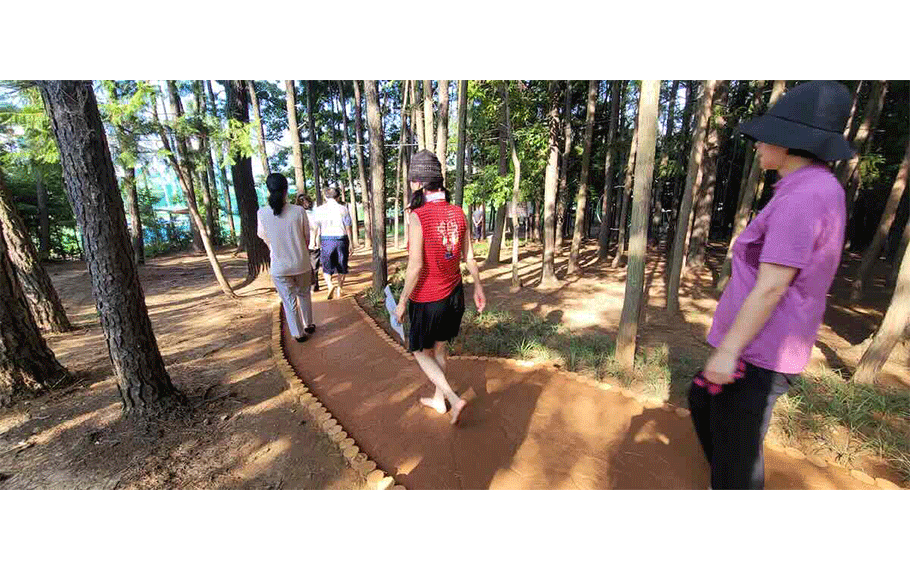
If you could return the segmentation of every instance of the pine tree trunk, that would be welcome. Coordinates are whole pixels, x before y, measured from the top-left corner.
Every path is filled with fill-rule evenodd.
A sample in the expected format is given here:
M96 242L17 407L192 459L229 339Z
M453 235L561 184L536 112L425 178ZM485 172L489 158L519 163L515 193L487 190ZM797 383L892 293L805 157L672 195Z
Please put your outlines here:
M382 117L376 81L366 80L364 84L364 90L367 106L367 117L370 136L370 153L372 184L372 255L373 289L375 293L381 293L387 283L387 273L385 212L386 208L385 197L385 163L383 143L384 137L382 126Z
M645 265L646 261L648 221L651 189L653 177L657 132L657 119L659 104L660 81L642 81L637 126L639 141L636 153L634 198L624 303L617 335L616 352L616 361L628 374L633 370L637 336L643 302Z
M895 283L897 280L903 259L907 249L910 244L910 219L908 219L905 225L897 252L895 256L891 275L889 279L889 283Z
M124 176L122 182L122 189L127 201L127 211L130 217L130 223L129 227L134 254L134 260L137 265L144 264L144 246L141 220L139 212L138 197L136 189L135 161L138 149L136 134L128 132L123 123L119 121L113 125L119 148L121 153L127 153L133 156L133 161L121 160ZM108 94L115 102L120 103L120 94L115 82L109 82L108 87Z
M598 261L604 261L608 256L610 236L613 199L613 164L615 152L615 140L619 115L620 91L620 81L612 80L611 97L610 124L606 144L604 193L601 226L598 241Z
M574 230L568 265L568 273L572 274L581 271L578 260L582 238L587 237L586 222L588 190L588 185L593 137L593 132L597 94L597 81L589 80L588 88L584 146L582 160L582 168L577 197L577 204Z
M206 231L210 239L214 243L215 228L214 221L214 210L211 189L208 182L208 178L205 171L198 172L198 177L201 183L204 206L206 216L205 221ZM204 149L205 143L200 136L200 147Z
M209 147L209 136L207 126L203 125L199 130L199 151L204 155L205 171L201 173L207 201L205 202L206 223L212 243L217 246L221 241L221 219L218 212L218 185L215 180L215 169L212 163L212 153ZM204 90L201 81L193 81L193 91L196 97L196 109L204 125L207 113Z
M359 223L353 179L352 160L348 138L348 126L346 106L346 98L344 92L343 82L339 80L338 85L341 108L343 131L343 138L344 150L346 161L346 168L349 184L349 205L353 228L354 248L360 248L359 229Z
M134 260L138 266L144 264L144 239L139 207L135 175L135 168L125 168L125 173L123 181L124 189L127 199L127 205L130 218L130 224L129 229L130 231Z
M245 80L252 105L253 113L253 118L256 124L260 157L263 173L266 177L271 173L268 162L268 154L266 148L264 133L264 128L262 123L258 98L255 86L255 81L251 80Z
M329 102L331 106L330 127L332 138L332 152L333 156L332 167L334 177L331 181L326 183L327 187L336 186L339 191L340 197L340 202L344 202L345 193L342 185L341 187L341 150L338 143L337 130L337 122L335 114L335 102L331 91L331 85L329 82L328 89Z
M311 160L313 165L315 194L316 201L319 205L323 202L322 189L320 178L320 171L317 153L318 136L316 132L315 125L314 109L315 103L314 91L315 81L306 81L307 95L308 133Z
M670 87L665 133L661 149L660 167L657 175L661 175L668 163L673 150L673 137L675 125L676 106L680 81L675 79ZM660 229L663 219L662 215L664 187L669 183L661 177L659 189L652 194L652 205L651 228L649 232L650 239L655 245L659 243Z
M858 80L855 92L848 121L845 127L844 134L845 137L852 142L854 139L858 130L859 124L857 113L859 108L860 95L862 90L864 81L862 80Z
M402 105L399 113L400 117L400 134L397 165L395 198L394 209L394 229L395 249L400 248L399 229L399 218L400 214L399 203L399 194L403 195L407 185L406 146L405 148L407 128L406 119L408 104L408 88L407 81L401 81L402 101ZM405 202L403 207L407 208L407 202Z
M157 112L154 120L158 124L160 137L172 166L177 176L187 202L191 226L195 227L203 243L204 250L212 267L215 276L224 293L230 298L237 298L222 270L211 242L210 237L198 210L195 199L194 168L190 159L187 140L184 135L177 131L175 137L177 148L171 147L168 137L164 129L157 120ZM183 111L175 81L167 81L171 107L176 121L183 117Z
M707 136L707 146L705 158L705 172L702 183L695 200L694 211L694 223L690 240L687 259L686 263L687 267L699 267L704 265L712 218L714 199L717 184L718 162L720 151L720 139L722 131L726 128L726 118L727 94L729 86L729 81L719 81L716 90L713 104L714 108L712 125Z
M500 261L501 246L504 239L507 210L506 202L501 207L496 216L493 237L490 243L489 252L483 266L486 268L497 266ZM500 107L499 136L499 166L498 173L500 177L508 175L508 133L506 129L506 109L504 103Z
M187 201L188 211L198 208L195 191L192 185L192 180L184 180L179 170L183 167L185 173L194 171L185 140L182 136L178 137L170 132L163 132L162 137L162 143L172 152L180 152L180 159L183 163L174 169L183 186L189 184L190 190L184 187L184 197ZM167 81L168 94L171 107L171 112L174 116L175 123L183 114L182 103L176 89L175 81ZM189 223L192 239L193 252L203 254L206 250L200 228L194 221L193 215L189 212ZM165 117L168 121L167 113L165 105Z
M40 260L47 260L50 255L50 231L47 188L43 181L43 176L40 168L35 166L34 170L36 179L36 189L38 209L39 225L39 256Z
M862 384L873 384L875 380L891 353L896 343L910 332L910 247L904 249L902 257L896 259L900 266L896 284L892 298L881 325L861 358L853 377L853 381ZM910 223L904 234L910 234Z
M237 238L233 216L233 209L230 197L229 185L227 179L224 156L221 146L215 144L219 166L219 172L222 184L229 227L232 241L236 242ZM211 114L220 123L215 102L214 94L211 85L211 81L205 81L205 82Z
M412 105L412 123L414 123L418 150L422 150L427 149L425 133L425 126L421 101L420 96L420 87L421 83L416 80L410 80L410 85Z
M440 99L437 122L438 130L436 142L436 152L442 166L443 184L446 185L447 175L447 156L448 134L449 102L449 80L439 80L438 85L439 99Z
M124 210L95 97L90 81L40 81L39 85L60 153L67 194L80 229L84 236L85 256L93 292L125 412L149 414L159 413L175 406L183 399L173 385L163 363L148 314L136 267L132 260Z
M554 254L559 254L563 245L565 230L565 223L570 200L567 182L569 159L572 153L573 133L571 117L571 81L566 81L564 112L562 119L563 132L563 149L559 165L559 180L556 199L557 204L556 217L555 244Z
M460 206L463 204L463 200L465 180L465 156L466 142L465 137L468 99L467 94L468 88L467 81L462 80L458 82L458 115L457 134L458 138L456 154L456 183L453 198L453 203Z
M40 392L68 377L68 372L57 360L54 354L48 347L29 309L15 269L10 260L4 236L4 231L0 231L0 408L9 405L13 399L21 394ZM0 173L0 192L7 193ZM5 226L5 220L0 222Z
M764 180L763 171L760 166L760 160L756 151L751 161L751 165L748 169L748 176L739 195L737 211L734 220L733 231L727 248L726 257L720 275L717 287L717 291L723 291L727 284L731 275L733 247L738 237L747 227L759 186ZM783 80L775 80L769 103L769 108L775 104L783 92L785 83ZM755 115L762 114L760 96L764 89L765 81L759 81L756 90L757 99L754 103Z
M220 220L220 205L218 197L218 188L215 175L210 146L211 144L208 136L204 136L202 150L205 154L206 166L206 172L211 194L211 206L212 218L209 222L210 230L215 243L219 244L223 244L223 232Z
M681 164L691 151L691 123L695 99L694 92L697 88L698 83L694 81L686 81L686 100L682 120L682 128L681 132L684 136L676 148L676 161ZM668 252L665 259L666 267L665 274L669 274L669 268L672 256L670 252L675 235L676 228L678 221L679 205L682 198L681 188L685 186L685 173L674 175L672 185L672 198L670 218L670 223L667 234L667 246Z
M904 157L894 182L887 202L871 244L867 248L863 255L861 263L852 285L851 302L858 302L861 298L873 264L877 262L882 248L889 233L897 212L901 199L907 188L907 182L910 175L910 142L908 142Z
M16 278L35 322L44 332L64 333L73 329L51 280L41 263L26 227L17 210L11 193L0 178L0 227L8 247L9 259L16 271Z
M717 80L708 80L703 82L702 94L692 139L687 167L687 174L682 198L677 219L677 226L673 241L673 251L669 268L670 275L667 287L667 311L675 315L679 310L679 288L683 266L684 253L688 242L688 234L691 224L691 220L694 188L701 185L704 169L705 139Z
M873 84L862 122L859 126L852 141L856 154L848 160L842 161L836 173L837 177L846 191L846 200L848 231L848 239L852 241L853 216L854 207L860 183L859 164L861 157L867 152L872 134L878 123L888 89L888 81L877 81Z
M259 206L252 170L252 157L241 157L239 148L233 150L233 163L231 169L236 201L241 223L241 230L244 247L247 255L248 279L254 279L263 270L270 270L270 255L268 247L257 234L257 213ZM230 80L228 92L228 111L230 117L244 125L249 123L247 92L243 87L242 81Z
M634 166L637 152L639 132L638 133L640 106L640 99L638 107L636 111L635 121L627 161L618 228L618 234L616 252L611 264L612 269L618 267L622 257L626 252L627 248L626 243L626 228L628 213L632 195L633 185Z
M365 233L366 241L372 247L373 241L372 220L373 222L372 203L370 196L370 189L367 182L363 149L364 145L363 138L361 103L361 95L360 86L358 80L354 80L355 108L355 127L356 151L359 174L359 180L362 191L362 200L365 217Z
M555 271L555 259L556 225L555 221L557 188L558 183L559 139L559 91L555 81L549 81L548 92L548 107L547 124L549 132L547 162L545 173L544 200L544 236L541 286L547 287L555 285L558 281Z
M423 107L424 133L426 149L432 152L437 152L434 135L434 106L432 80L423 80Z
M295 175L295 184L298 195L307 195L304 174L304 168L296 107L296 90L294 80L286 80L285 82L287 115L294 163Z
M512 266L511 291L515 291L522 287L518 270L519 254L518 227L518 204L521 173L521 165L518 157L511 126L509 106L509 86L508 81L502 81L501 88L505 112L505 124L514 172L513 187L511 203L512 213L511 217L513 230L512 241Z

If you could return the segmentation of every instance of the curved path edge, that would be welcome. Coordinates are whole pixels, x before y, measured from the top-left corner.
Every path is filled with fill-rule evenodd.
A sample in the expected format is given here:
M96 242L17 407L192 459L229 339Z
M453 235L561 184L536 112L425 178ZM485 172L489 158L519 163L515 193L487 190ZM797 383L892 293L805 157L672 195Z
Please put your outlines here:
M296 394L304 410L321 431L338 447L350 467L365 479L368 488L377 490L394 489L406 489L378 467L375 461L361 451L356 441L349 435L298 375L287 359L282 342L282 304L279 300L272 308L271 349L273 361L277 369L286 380L290 389Z

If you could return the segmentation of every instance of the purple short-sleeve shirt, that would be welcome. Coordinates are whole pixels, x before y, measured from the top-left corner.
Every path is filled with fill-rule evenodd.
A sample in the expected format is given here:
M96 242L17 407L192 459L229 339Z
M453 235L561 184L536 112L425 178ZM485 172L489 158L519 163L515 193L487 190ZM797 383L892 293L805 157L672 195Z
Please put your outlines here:
M766 323L741 354L742 359L756 366L783 373L800 373L808 363L824 314L826 297L840 262L843 247L846 215L844 189L825 165L813 164L784 176L775 186L775 195L741 234L733 246L732 277L724 291L715 313L707 341L714 347L720 345L756 282L760 263L771 263L799 269L795 278Z

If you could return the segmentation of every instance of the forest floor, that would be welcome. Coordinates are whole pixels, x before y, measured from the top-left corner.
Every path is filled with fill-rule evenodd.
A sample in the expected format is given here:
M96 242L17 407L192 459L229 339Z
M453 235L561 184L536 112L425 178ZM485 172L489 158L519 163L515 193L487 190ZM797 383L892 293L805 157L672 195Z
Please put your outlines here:
M120 417L121 404L91 291L87 270L83 262L50 263L48 270L70 318L79 329L69 334L47 335L48 344L60 360L76 377L73 384L0 411L0 489L244 489L362 489L363 479L348 466L338 450L323 433L305 421L295 393L273 365L270 348L271 312L277 297L267 274L246 285L246 259L223 249L218 258L241 300L231 301L220 292L205 256L182 253L153 258L139 269L146 301L161 352L174 385L189 399L189 412L178 418L140 424Z
M597 240L588 241L581 251L581 274L567 275L568 242L556 258L557 286L546 289L539 287L541 250L535 242L520 247L519 273L524 287L517 291L511 290L511 242L502 248L500 265L482 270L488 308L482 316L473 311L472 287L466 289L467 312L460 335L450 351L454 354L498 356L544 362L626 388L650 398L684 407L692 375L701 368L711 349L705 340L719 296L714 288L724 254L722 246L710 245L705 267L688 273L681 283L681 314L672 318L665 313L664 259L657 251L649 250L646 278L648 292L639 333L639 356L633 376L623 376L612 357L625 289L625 267L596 262ZM859 344L877 329L892 295L883 282L891 267L880 262L866 296L858 306L849 304L850 280L860 258L847 253L829 297L827 312L809 365L800 384L779 400L767 441L873 474L891 471L910 483L910 344L898 344L874 386L856 385L846 380L863 354ZM389 271L393 289L401 285L407 254L390 247ZM390 330L380 301L367 291L359 296L362 304L386 330ZM487 253L487 243L475 246L481 260Z

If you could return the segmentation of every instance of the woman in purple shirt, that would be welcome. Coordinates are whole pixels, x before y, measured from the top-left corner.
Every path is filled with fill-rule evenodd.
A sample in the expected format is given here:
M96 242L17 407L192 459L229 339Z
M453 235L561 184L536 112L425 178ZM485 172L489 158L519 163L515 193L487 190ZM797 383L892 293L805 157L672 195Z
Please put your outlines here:
M695 429L711 468L712 489L761 489L764 485L763 443L777 398L788 390L809 361L825 309L825 299L839 265L844 242L845 194L826 162L849 158L855 153L842 135L850 112L851 97L845 86L833 81L813 81L799 85L781 98L767 114L739 126L740 133L754 140L763 170L776 170L781 178L774 187L774 196L733 244L732 276L718 304L707 340L715 349L689 390L689 404Z

